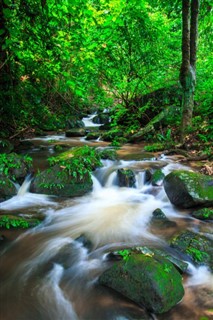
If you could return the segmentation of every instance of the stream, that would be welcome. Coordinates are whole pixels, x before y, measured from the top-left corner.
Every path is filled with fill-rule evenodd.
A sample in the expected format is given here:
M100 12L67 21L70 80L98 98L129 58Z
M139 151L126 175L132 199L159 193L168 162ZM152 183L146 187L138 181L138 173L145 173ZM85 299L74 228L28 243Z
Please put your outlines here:
M0 319L7 320L141 320L143 315L143 309L139 306L110 289L99 285L97 279L102 272L111 266L109 252L135 245L165 248L170 238L179 231L187 229L205 234L212 234L212 224L193 219L187 210L179 210L171 205L161 185L158 187L145 183L144 168L161 168L165 174L180 168L191 169L181 165L173 159L162 156L158 159L148 158L144 154L144 159L135 160L142 149L140 145L126 145L119 150L120 160L116 161L104 160L103 167L96 170L93 174L93 188L92 192L81 197L65 199L30 193L29 188L31 181L28 177L18 191L16 196L0 204L0 208L6 214L11 214L22 211L26 213L37 212L44 214L46 219L38 226L22 233L0 252ZM150 319L161 320L201 320L213 319L213 298L208 292L213 292L213 275L205 266L197 267L188 262L187 275L184 276L184 283L185 295L182 301L170 311L162 315L150 315ZM33 157L35 170L46 167L46 159L54 154L54 143L50 141L56 141L73 146L86 144L94 146L104 147L108 144L98 141L87 142L83 139L77 138L68 139L63 134L32 139L33 147L26 153ZM126 167L133 168L136 172L136 188L118 187L117 176L117 169ZM157 208L162 209L169 219L176 222L176 226L171 228L159 229L150 224L152 213ZM92 248L85 244L85 239L92 241Z

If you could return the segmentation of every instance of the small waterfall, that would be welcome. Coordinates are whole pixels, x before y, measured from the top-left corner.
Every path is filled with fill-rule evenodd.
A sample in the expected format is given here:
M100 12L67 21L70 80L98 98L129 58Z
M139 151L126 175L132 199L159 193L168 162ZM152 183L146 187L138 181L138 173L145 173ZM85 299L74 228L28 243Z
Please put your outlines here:
M10 199L0 203L0 209L3 210L12 210L30 207L35 206L43 206L48 205L55 206L56 204L55 202L51 201L49 196L47 195L30 193L29 191L30 185L32 180L30 175L28 175L21 186L18 188L17 195L14 196Z
M91 115L87 116L89 117L84 117L82 120L86 128L93 127L97 127L101 126L101 124L97 124L92 121L93 119L96 115L97 114L93 114Z
M32 180L31 175L28 175L24 181L23 183L18 190L18 191L17 195L19 196L23 196L29 191L30 185Z
M146 174L144 170L143 172L139 172L135 175L136 181L136 188L141 189L144 187L145 183L145 178Z

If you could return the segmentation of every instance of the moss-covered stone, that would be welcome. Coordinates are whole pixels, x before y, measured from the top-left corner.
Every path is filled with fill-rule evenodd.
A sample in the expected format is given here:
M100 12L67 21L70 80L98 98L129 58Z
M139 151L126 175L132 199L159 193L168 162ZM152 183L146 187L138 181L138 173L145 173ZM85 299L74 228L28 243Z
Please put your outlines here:
M111 268L103 273L100 278L100 283L110 287L124 295L139 304L144 305L147 309L156 313L162 313L167 311L179 302L182 298L184 294L184 290L182 284L182 279L180 274L170 261L157 255L148 255L131 253L126 259L114 264Z
M92 182L91 173L93 170L101 165L100 157L96 150L87 146L82 147L76 147L62 153L56 157L49 159L51 167L42 172L38 173L35 178L31 185L31 192L53 195L64 197L69 197L80 196L92 190Z
M168 197L172 204L182 208L189 208L193 207L202 206L208 207L213 206L213 182L212 177L189 171L182 170L178 170L170 173L164 179L164 187Z
M25 156L19 155L15 153L12 153L8 154L0 154L0 174L7 177L15 182L19 182L21 183L25 180L26 175L32 172L32 158Z
M132 188L135 187L136 180L134 172L130 169L124 168L126 169L118 169L117 172L118 178L118 182L120 187L128 187Z
M37 174L34 180L31 185L30 192L36 193L52 195L63 197L71 197L80 196L92 190L92 181L91 177L89 173L85 173L81 178L79 174L77 174L74 177L70 171L58 165L58 164L42 172Z
M159 169L157 171L156 169L152 176L152 185L155 186L159 186L163 184L163 180L165 176L165 174L161 171L163 170Z
M203 220L213 220L213 209L205 208L195 211L192 212L192 216L198 219Z
M190 256L193 261L197 264L199 265L203 264L208 265L213 271L213 240L210 239L204 236L194 233L190 231L186 231L177 236L177 237L173 238L171 242L171 246Z
M161 209L158 208L153 212L152 217L150 222L152 226L162 229L165 228L172 228L177 226L176 222L169 220L165 214Z
M17 194L17 190L15 186L11 181L9 178L4 175L0 175L0 202L2 199L2 201L12 197L13 196ZM1 208L1 204L0 206Z

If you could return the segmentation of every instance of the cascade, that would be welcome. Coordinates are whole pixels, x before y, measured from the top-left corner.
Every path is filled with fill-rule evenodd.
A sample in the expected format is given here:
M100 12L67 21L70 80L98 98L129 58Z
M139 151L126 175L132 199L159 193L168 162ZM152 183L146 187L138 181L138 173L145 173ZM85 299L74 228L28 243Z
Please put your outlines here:
M156 188L145 182L145 172L142 168L146 161L114 161L104 160L102 168L96 170L92 176L93 186L92 192L83 196L72 199L64 199L51 198L47 195L33 194L29 192L30 180L28 176L18 191L17 195L6 201L0 203L0 209L9 211L25 208L40 208L45 214L46 218L41 225L24 233L3 250L0 253L0 258L3 263L0 264L1 286L0 294L1 308L0 313L3 320L39 320L89 320L119 320L123 319L132 320L141 320L141 308L118 294L108 289L97 285L97 280L100 274L110 266L107 253L136 245L142 246L147 245L163 248L166 244L166 229L156 234L149 226L153 211L157 208L162 209L170 219L176 221L178 228L185 229L193 227L193 218L186 219L187 215L172 206L161 186ZM192 310L196 307L199 314L199 306L195 306L193 292L199 286L205 286L206 290L210 289L213 281L212 273L205 266L197 267L189 263L185 287L189 289L189 297L182 305ZM136 183L135 188L119 187L117 180L117 170L123 168L131 168L136 174ZM171 312L170 320L180 319L182 312L181 306L177 306ZM169 162L162 170L167 173L181 165ZM164 320L161 316L153 315L158 320ZM79 241L81 237L86 241Z

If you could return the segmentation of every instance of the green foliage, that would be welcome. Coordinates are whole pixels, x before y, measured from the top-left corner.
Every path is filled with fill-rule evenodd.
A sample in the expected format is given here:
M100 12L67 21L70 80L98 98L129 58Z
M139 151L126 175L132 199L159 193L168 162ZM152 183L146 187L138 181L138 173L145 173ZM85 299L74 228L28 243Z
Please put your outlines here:
M189 247L186 251L186 253L187 253L192 257L194 261L198 262L202 262L206 260L209 257L207 253L195 248L191 247L190 249Z
M145 151L150 152L162 151L165 150L165 145L161 143L153 143L155 144L145 146L144 149Z
M117 252L121 257L122 255L122 257L124 261L128 261L130 257L131 253L131 250L127 249L123 249L125 250L120 250Z
M90 175L93 170L98 167L102 166L99 152L96 151L96 149L88 146L85 146L81 147L75 147L72 149L63 153L56 157L52 157L48 159L50 166L55 166L53 165L57 164L72 176L81 180L83 179L85 175L89 174ZM58 173L59 175L64 173L63 172L63 171ZM48 188L54 187L52 186L48 186ZM60 186L58 187L62 187L64 186Z
M1 217L0 215L0 227L3 228L9 229L12 228L21 228L25 229L31 227L32 225L30 222L22 218L13 216L6 215L2 215ZM33 222L33 226L40 223L39 220L34 219Z
M23 163L29 168L32 167L32 158L27 155L21 156L19 156L15 153L7 154L4 153L0 154L0 174L1 176L5 176L15 181L17 179L16 178L14 174L14 169L20 169ZM0 179L0 183L2 184L4 183L4 179Z

